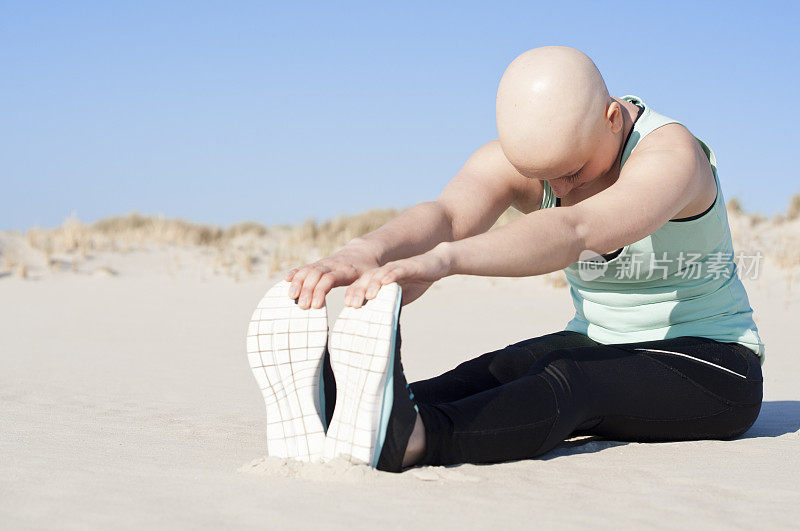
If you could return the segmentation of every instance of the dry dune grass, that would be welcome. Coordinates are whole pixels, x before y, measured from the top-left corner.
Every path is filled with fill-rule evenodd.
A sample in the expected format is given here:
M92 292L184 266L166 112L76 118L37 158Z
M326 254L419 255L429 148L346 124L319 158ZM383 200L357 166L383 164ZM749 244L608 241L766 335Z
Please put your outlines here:
M0 278L14 275L20 278L28 278L29 268L28 262L16 246L10 245L7 242L0 240L0 264L3 266L0 269Z
M147 216L135 213L124 216L105 218L91 224L85 224L74 218L67 219L61 226L54 229L31 229L26 232L27 243L32 247L46 253L79 251L85 253L97 250L108 251L124 251L147 244L166 244L204 246L218 245L236 238L250 234L257 236L265 236L268 232L267 227L254 223L241 223L224 230L218 227L190 222L178 219L169 219L162 216Z
M0 249L6 275L15 272L20 276L26 276L32 262L41 261L50 272L77 271L85 261L99 253L126 253L140 249L190 248L199 249L201 256L210 257L210 273L230 275L237 278L263 271L274 272L332 253L353 238L373 231L401 212L394 209L375 209L356 215L342 216L322 222L310 220L297 225L267 226L253 222L243 222L225 228L156 216L149 216L136 213L102 219L88 225L72 217L56 228L32 228L24 234L24 244L28 251L34 251L40 260L32 260L24 250ZM180 264L176 262L170 268L180 270Z
M790 220L794 220L800 218L800 193L799 193L792 196L789 203L787 210L786 217Z
M312 220L296 225L265 226L254 222L243 222L225 228L181 220L135 213L102 219L87 225L76 219L68 219L59 227L47 229L35 228L29 230L11 246L8 238L0 240L0 276L14 275L25 278L38 267L48 270L52 273L81 271L84 264L95 256L105 253L119 254L142 249L191 249L197 252L186 260L204 259L210 274L237 277L280 271L330 254L353 238L373 231L402 211L393 209L375 209L356 215L341 216L322 222ZM781 268L792 271L800 269L800 193L791 198L786 213L770 219L758 214L745 212L735 197L727 205L737 251L760 251ZM501 216L495 227L507 224L523 215L511 208ZM545 281L557 287L567 286L562 272L545 275ZM169 269L173 273L184 269L178 254L172 253ZM110 277L118 273L106 265L92 270Z

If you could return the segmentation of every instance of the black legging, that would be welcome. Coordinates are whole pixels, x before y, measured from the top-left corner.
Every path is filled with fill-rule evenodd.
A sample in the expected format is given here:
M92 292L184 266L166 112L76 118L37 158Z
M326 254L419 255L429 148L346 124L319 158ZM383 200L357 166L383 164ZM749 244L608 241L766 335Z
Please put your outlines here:
M758 356L742 345L695 337L681 337L650 342L602 345L579 333L565 331L530 339L470 360L439 376L410 384L426 431L426 451L421 464L487 463L536 457L548 451L570 436L595 435L623 441L667 441L701 439L729 439L742 434L755 422L760 410L762 395L762 374Z

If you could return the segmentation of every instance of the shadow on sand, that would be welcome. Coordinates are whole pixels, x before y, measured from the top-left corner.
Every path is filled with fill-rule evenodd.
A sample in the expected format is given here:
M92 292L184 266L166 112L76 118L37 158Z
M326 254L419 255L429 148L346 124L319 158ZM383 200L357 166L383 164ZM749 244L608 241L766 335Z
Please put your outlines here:
M764 437L777 437L800 430L800 401L764 401L758 418L751 428L737 439L748 439ZM599 452L605 449L630 444L625 441L616 441L597 436L589 436L578 439L567 440L549 452L536 459L547 460L568 455Z
M800 430L800 401L764 401L762 405L760 413L754 425L745 433L740 438L776 437Z

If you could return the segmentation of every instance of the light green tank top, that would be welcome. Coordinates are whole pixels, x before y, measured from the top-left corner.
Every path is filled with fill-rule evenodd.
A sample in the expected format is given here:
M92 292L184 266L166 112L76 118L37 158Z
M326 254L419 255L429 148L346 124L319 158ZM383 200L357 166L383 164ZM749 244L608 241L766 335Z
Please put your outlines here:
M576 312L566 329L582 333L603 344L649 341L684 336L707 337L718 341L739 343L754 351L764 364L765 350L754 321L747 294L740 279L732 242L724 198L717 173L716 159L711 149L701 140L697 139L709 159L717 185L717 195L713 206L702 215L679 221L669 221L652 234L623 248L621 252L609 260L584 256L564 269L570 288ZM636 96L629 95L622 98L644 108L635 123L622 153L621 166L625 163L640 140L657 128L677 121L656 113ZM545 180L542 208L555 207L557 199Z

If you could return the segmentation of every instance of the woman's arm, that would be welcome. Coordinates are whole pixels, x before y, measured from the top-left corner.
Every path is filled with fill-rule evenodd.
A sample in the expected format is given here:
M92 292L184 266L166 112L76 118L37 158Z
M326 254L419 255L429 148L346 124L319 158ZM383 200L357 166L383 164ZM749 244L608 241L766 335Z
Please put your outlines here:
M485 233L453 242L443 242L430 251L419 256L389 263L378 269L366 273L350 287L346 296L346 304L357 306L376 295L380 286L393 282L408 283L433 282L445 276L456 274L491 276L532 276L559 270L576 261L583 250L603 252L624 246L651 234L684 208L702 188L697 162L692 152L684 149L651 149L640 152L629 160L615 184L573 206L536 211L510 224Z
M299 298L299 305L304 308L321 306L327 293L334 287L351 284L365 272L391 261L422 254L434 248L437 244L462 239L488 230L511 204L524 211L532 209L541 203L542 185L519 174L505 158L496 139L476 151L436 201L418 204L371 233L353 240L338 252L315 263L291 270L284 278L292 283L289 294L293 298Z

